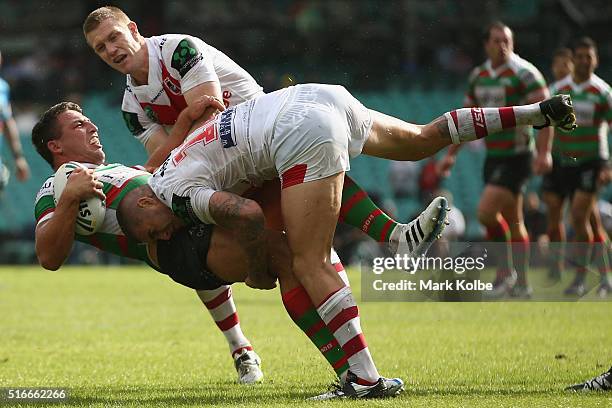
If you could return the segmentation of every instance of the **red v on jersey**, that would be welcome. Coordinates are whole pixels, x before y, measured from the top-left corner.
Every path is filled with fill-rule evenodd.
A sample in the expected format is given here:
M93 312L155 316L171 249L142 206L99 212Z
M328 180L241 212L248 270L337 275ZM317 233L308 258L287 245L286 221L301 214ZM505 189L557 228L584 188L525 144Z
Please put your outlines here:
M159 60L162 72L162 88L170 104L170 105L150 103L139 101L139 104L152 121L165 125L174 125L180 113L187 105L184 97L182 94L180 82L171 76L167 69L161 60Z

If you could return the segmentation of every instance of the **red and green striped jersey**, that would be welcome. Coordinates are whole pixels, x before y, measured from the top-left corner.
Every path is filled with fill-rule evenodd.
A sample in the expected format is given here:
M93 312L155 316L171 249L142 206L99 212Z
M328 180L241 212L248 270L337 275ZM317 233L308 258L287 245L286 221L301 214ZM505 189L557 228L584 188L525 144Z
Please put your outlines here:
M76 240L95 246L101 250L121 256L144 261L151 264L145 245L128 238L121 229L117 220L116 211L121 200L127 192L139 186L146 184L151 175L146 171L117 164L112 164L97 166L89 164L84 164L90 168L94 168L99 180L103 183L103 190L106 196L106 210L103 224L97 232L89 236L75 235ZM38 224L51 218L55 209L54 194L54 176L50 176L45 182L37 194L35 208L35 217Z
M577 165L586 161L601 159L606 161L609 157L608 134L609 127L612 123L612 91L610 86L599 77L593 74L590 79L579 84L575 83L571 75L551 85L551 92L555 94L561 93L571 95L577 122L578 128L568 133L556 132L553 144L553 154L559 158L564 165Z
M528 95L535 91L546 88L546 83L541 73L532 64L513 53L507 62L493 70L490 60L475 68L469 77L468 90L465 96L464 107L501 107L526 104ZM512 130L489 135L484 139L487 147L487 155L492 156L509 156L533 150L533 128L529 126L520 126Z

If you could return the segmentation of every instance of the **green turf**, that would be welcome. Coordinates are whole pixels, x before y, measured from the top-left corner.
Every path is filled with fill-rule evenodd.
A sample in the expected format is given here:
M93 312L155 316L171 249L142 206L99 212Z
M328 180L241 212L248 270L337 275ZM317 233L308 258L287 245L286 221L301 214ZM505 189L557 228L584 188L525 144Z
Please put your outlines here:
M169 279L144 268L67 267L56 273L33 268L4 267L0 269L0 386L69 387L71 394L68 406L169 406L173 405L264 406L307 406L516 407L612 406L612 393L578 395L561 391L564 386L600 373L612 365L612 303L591 302L569 303L361 303L362 325L381 374L402 377L407 383L406 392L398 398L384 401L362 401L308 402L304 399L325 390L333 375L315 349L286 316L276 291L255 291L236 284L234 291L243 328L262 358L266 382L253 388L234 384L235 374L225 341L193 292L172 283ZM351 273L355 292L359 292L359 274Z

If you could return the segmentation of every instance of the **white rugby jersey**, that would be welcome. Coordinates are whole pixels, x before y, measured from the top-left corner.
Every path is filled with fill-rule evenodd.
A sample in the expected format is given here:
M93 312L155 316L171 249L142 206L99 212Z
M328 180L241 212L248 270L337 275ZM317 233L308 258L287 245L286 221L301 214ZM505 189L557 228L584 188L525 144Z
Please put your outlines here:
M240 195L250 188L261 185L265 181L278 177L274 159L270 153L275 121L285 105L300 86L295 86L270 93L228 109L192 133L181 146L175 149L149 180L149 184L159 199L188 224L195 223L215 223L209 212L209 199L215 191L228 191Z
M163 125L169 126L174 125L180 112L187 106L183 94L199 84L212 81L219 81L225 106L229 107L264 94L263 90L250 74L223 53L200 39L189 35L168 34L145 38L149 59L148 84L136 87L128 74L122 106L123 116L129 130L141 143L146 144L151 135Z

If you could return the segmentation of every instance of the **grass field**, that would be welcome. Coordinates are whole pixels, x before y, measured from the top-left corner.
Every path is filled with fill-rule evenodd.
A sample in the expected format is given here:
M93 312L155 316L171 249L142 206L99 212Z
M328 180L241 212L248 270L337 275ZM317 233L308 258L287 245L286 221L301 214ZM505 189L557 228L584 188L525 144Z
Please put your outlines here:
M242 326L262 358L266 378L264 384L248 387L235 384L235 374L225 341L193 292L146 268L67 267L53 274L34 267L5 267L0 269L0 387L66 387L70 389L69 406L188 406L205 405L228 406L304 406L517 407L612 406L612 393L575 394L562 391L564 386L603 372L612 364L612 303L590 302L568 303L361 303L362 325L381 374L402 377L407 383L406 392L396 399L381 401L353 401L309 402L304 399L324 391L334 376L310 342L287 318L276 291L262 292L235 285L234 291ZM355 292L359 293L359 275L351 272Z

